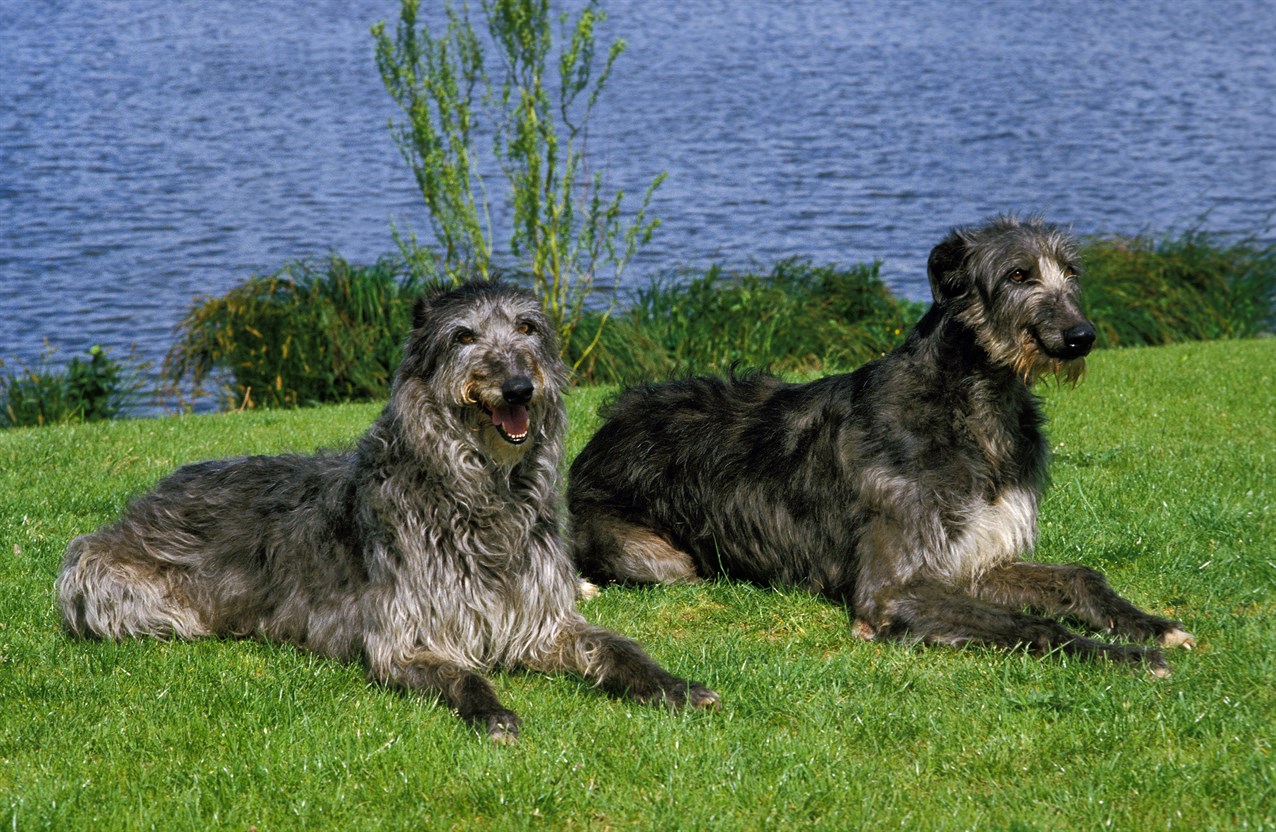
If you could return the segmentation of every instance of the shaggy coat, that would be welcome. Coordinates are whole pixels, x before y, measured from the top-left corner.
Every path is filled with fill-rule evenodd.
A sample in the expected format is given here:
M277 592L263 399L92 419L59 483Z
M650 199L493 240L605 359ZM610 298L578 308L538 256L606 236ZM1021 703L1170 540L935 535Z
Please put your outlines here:
M932 250L928 268L934 303L897 350L848 374L795 385L761 373L726 379L701 377L630 389L607 409L603 426L572 465L568 495L575 563L587 579L668 583L723 575L769 585L806 588L847 606L858 636L1030 647L1146 664L1157 674L1169 672L1159 650L1108 643L1073 633L1052 618L1062 616L1124 638L1190 646L1193 639L1173 622L1145 614L1113 592L1091 568L1024 563L1036 540L1038 503L1047 479L1047 445L1032 381L1046 373L1077 379L1096 334L1081 312L1075 251L1070 237L1039 221L1002 217L976 228L956 229Z
M365 663L371 679L390 686L433 693L500 743L514 741L520 724L478 672L500 666L574 671L612 690L642 699L712 708L717 694L666 673L632 641L587 623L575 609L576 577L560 536L557 489L565 426L565 368L559 359L553 330L532 295L501 284L475 283L419 301L388 405L353 452L333 455L253 457L199 463L182 468L132 503L119 521L71 541L56 588L66 627L77 636L106 638L240 636L287 642L326 656Z

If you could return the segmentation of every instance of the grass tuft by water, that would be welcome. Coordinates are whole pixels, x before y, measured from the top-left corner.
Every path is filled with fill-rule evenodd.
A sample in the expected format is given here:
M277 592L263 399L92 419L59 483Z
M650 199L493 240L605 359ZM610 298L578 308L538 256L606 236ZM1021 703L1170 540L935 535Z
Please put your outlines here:
M164 375L174 385L188 380L199 388L219 371L225 380L224 401L230 408L250 406L285 407L371 399L385 396L411 322L412 304L425 287L397 259L385 258L368 267L352 264L335 254L321 263L293 262L266 276L253 276L220 297L197 299L179 326L180 336L164 360Z

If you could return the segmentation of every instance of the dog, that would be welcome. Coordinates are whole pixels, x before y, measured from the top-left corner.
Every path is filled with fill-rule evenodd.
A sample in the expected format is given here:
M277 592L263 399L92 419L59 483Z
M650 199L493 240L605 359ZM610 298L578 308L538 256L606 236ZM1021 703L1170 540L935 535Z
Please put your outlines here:
M64 625L75 637L256 637L367 665L368 678L389 687L434 694L497 743L513 743L519 733L520 718L502 705L482 671L499 666L575 672L615 693L674 706L717 707L717 693L669 674L631 640L586 622L575 608L576 578L560 529L559 475L566 420L562 394L568 372L558 355L555 330L532 295L504 283L473 282L419 299L388 404L352 452L314 456L246 457L184 466L130 505L120 520L70 542L56 584Z
M691 378L630 389L605 409L603 425L570 467L568 496L573 560L587 581L669 583L723 576L768 585L804 588L846 606L858 637L1014 647L1143 665L1159 676L1170 672L1162 653L1153 647L1112 643L1074 633L1054 619L1064 617L1124 639L1191 648L1196 641L1179 623L1144 613L1112 590L1100 572L1081 566L1039 564L1021 559L1035 546L1039 500L1046 484L1048 448L1033 383L1046 375L1077 382L1097 334L1081 310L1076 244L1070 235L1038 219L1000 216L975 227L955 228L931 252L927 267L934 302L896 350L849 373L795 385L764 374Z

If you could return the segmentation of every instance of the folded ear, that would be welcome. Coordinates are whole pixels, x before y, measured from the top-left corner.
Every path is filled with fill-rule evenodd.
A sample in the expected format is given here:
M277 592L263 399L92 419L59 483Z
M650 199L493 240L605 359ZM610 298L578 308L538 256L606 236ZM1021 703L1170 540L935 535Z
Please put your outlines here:
M413 329L420 329L425 323L431 312L438 308L445 298L455 292L455 287L448 283L430 281L414 303L412 315L412 323Z
M414 303L412 315L412 325L413 329L421 329L432 306L432 300L438 293L434 292L425 294L419 296Z
M969 282L964 278L963 268L967 253L967 241L959 230L954 229L938 244L932 249L928 261L928 276L933 298L937 302L961 296L969 286Z

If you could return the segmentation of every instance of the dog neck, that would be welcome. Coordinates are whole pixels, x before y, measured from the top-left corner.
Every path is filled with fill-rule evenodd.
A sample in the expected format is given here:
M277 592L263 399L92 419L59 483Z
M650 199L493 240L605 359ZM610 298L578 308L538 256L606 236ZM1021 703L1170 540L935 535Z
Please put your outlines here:
M943 390L960 428L976 442L995 475L994 482L1026 482L1037 489L1043 485L1047 447L1041 428L1044 421L1036 396L1022 377L1011 367L998 364L979 340L971 327L962 321L954 310L935 304L909 334L901 352L918 356L911 366L927 374L926 389Z
M933 368L940 381L945 378L964 383L972 376L978 377L999 390L1009 393L1029 394L1028 386L1011 365L998 362L978 337L975 329L962 319L959 309L935 303L914 327L901 349L926 358L925 364Z

